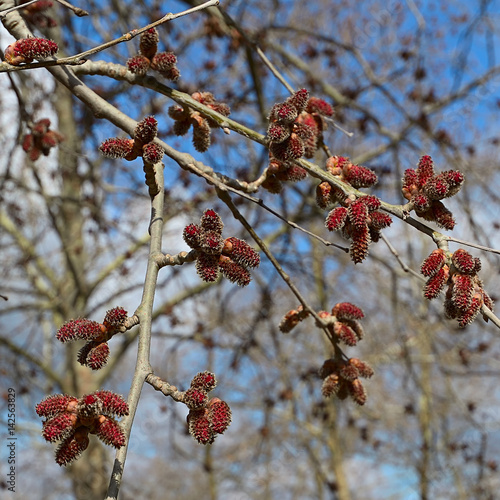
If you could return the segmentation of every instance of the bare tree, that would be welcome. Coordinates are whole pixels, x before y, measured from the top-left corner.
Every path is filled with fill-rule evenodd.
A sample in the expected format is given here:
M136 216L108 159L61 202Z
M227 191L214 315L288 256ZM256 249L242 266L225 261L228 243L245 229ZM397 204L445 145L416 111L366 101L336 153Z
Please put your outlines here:
M49 499L70 493L76 498L226 498L404 498L417 491L419 497L493 498L498 488L495 434L498 424L495 392L498 319L492 311L498 289L498 178L495 123L499 70L494 49L498 35L491 2L450 2L438 9L416 2L348 2L260 2L178 1L165 8L164 2L90 1L77 7L65 2L20 2L0 1L4 45L1 86L3 152L1 167L2 329L1 333L3 413L15 423L14 472L1 487ZM55 462L52 448L44 441L58 442Z

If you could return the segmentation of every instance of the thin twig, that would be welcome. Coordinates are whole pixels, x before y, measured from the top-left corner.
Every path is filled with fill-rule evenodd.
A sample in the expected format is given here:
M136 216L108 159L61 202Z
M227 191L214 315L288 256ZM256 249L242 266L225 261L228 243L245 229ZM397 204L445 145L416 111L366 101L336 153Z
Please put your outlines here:
M180 402L184 402L184 392L178 390L177 387L170 384L152 373L150 373L146 378L146 383L150 384L154 389L161 392L166 396L172 397L175 401Z
M37 2L39 0L30 0L29 2L6 9L0 12L0 19L2 19L8 14L16 10L22 9L32 4Z
M292 95L294 91L292 86L288 83L284 77L271 62L257 44L253 44L255 49L257 53L261 59L271 72L285 87Z
M387 237L383 234L381 234L381 238L387 246L396 259L400 265L404 272L411 274L421 280L424 280L423 276L422 276L404 263L395 247L391 244Z
M150 249L141 303L134 314L137 318L140 324L139 340L136 364L128 398L128 402L130 413L121 422L122 428L126 437L126 444L117 451L114 465L107 493L107 500L116 500L120 489L127 454L129 439L135 414L144 382L146 378L152 371L150 360L153 306L159 269L154 257L161 252L163 221L164 195L164 186L163 165L159 163L154 169L156 184L162 187L152 199L151 207L152 207L150 228L151 234Z
M56 0L57 2L71 10L79 17L89 16L88 15L90 14L88 12L78 7L76 7L64 0Z
M218 189L231 191L239 196L248 200L260 206L273 215L292 227L318 240L326 246L332 246L341 250L348 254L349 248L334 243L324 239L318 235L306 229L294 222L287 219L270 207L264 203L262 199L254 197L225 184L217 179L203 172L194 165L191 165L192 171L198 175L204 178Z
M325 323L308 303L301 293L292 281L289 275L284 270L267 246L264 241L260 238L252 227L234 204L227 190L216 187L216 191L218 196L228 207L231 211L233 215L243 226L266 255L277 271L280 276L305 309L310 312L315 319L318 325L324 329L326 334L328 335L328 331Z
M485 318L492 321L492 323L496 325L499 329L500 327L500 318L497 317L488 307L483 304L481 308L481 312Z
M165 254L159 254L154 256L155 261L159 268L170 266L181 265L187 262L193 262L199 254L196 250L191 250L193 251L187 252L183 251L175 255Z
M496 249L488 247L471 242L459 239L455 237L446 235L445 237L450 241L453 242L468 246L470 247L479 249L484 251L493 253L498 254L500 254L500 249Z
M219 4L219 0L209 0L203 4L175 14L169 13L160 19L140 29L134 29L125 34L120 37L83 52L66 58L45 60L41 62L28 64L17 66L13 66L6 63L0 64L0 72L7 72L46 67L65 65L77 65L84 64L87 57L100 52L123 42L127 42L146 31L157 26L181 17ZM9 9L10 12L15 9Z

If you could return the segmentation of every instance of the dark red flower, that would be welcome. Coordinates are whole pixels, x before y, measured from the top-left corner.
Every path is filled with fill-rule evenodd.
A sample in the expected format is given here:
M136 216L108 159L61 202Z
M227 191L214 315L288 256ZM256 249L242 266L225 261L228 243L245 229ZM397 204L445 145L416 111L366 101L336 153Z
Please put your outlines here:
M120 396L110 391L101 390L84 396L79 399L66 395L59 394L47 397L37 405L36 410L39 416L47 418L43 423L43 438L49 442L61 441L56 451L56 462L62 466L67 465L77 458L87 448L89 441L88 434L94 434L106 444L119 448L125 444L125 436L120 426L113 417L118 416L128 415L129 411L126 401Z

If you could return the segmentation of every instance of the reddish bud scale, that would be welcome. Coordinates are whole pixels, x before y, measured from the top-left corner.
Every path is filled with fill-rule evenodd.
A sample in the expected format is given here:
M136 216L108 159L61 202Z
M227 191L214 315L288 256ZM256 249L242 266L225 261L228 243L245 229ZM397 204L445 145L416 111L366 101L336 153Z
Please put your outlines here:
M359 198L360 202L364 204L367 208L369 212L372 212L380 208L381 204L381 203L380 199L375 196L369 195Z
M493 301L486 291L485 290L481 288L481 292L484 304L487 308L488 307L492 312L494 308L494 304Z
M308 127L314 131L314 135L316 136L320 133L322 129L319 124L322 124L322 121L317 119L311 112L302 112L299 116L297 121L295 122L295 126L301 124Z
M341 322L335 322L333 329L334 332L337 337L348 346L354 346L358 343L358 338L353 330L347 325Z
M278 143L272 142L269 148L272 155L279 160L285 162L291 161L300 158L304 153L304 146L302 141L296 134L292 134L292 135L282 142Z
M303 309L303 305L299 305L296 310L292 310L286 313L279 323L279 328L282 333L288 333L300 322L304 319L309 316L309 312Z
M297 182L302 180L307 177L307 171L303 168L296 165L292 165L288 168L287 168L283 174L279 174L282 175L284 180L292 182Z
M463 174L458 171L449 170L444 172L442 174L448 184L449 188L448 197L454 195L460 190L463 183L465 179Z
M42 151L36 147L33 147L29 152L29 159L34 162L35 161L39 159L42 153Z
M304 155L304 146L303 142L298 135L292 133L288 140L287 155L289 160L298 159Z
M404 175L402 181L402 187L403 191L406 191L405 198L410 199L413 191L417 189L418 178L417 175L416 170L410 168L410 169L405 170Z
M77 360L81 365L86 366L87 364L87 358L89 353L92 349L98 345L100 345L100 342L91 341L87 343L79 350L79 351L77 355Z
M294 133L304 142L308 141L309 140L315 136L316 128L313 128L307 125L300 123L295 123L293 129Z
M354 366L358 371L360 377L366 378L370 378L372 377L374 373L373 369L369 366L369 364L360 360L356 358L351 358L349 361L350 365Z
M34 138L32 134L27 134L23 139L22 145L22 149L26 152L29 152L34 146Z
M49 131L42 135L40 139L40 143L43 149L47 150L57 145L58 142L56 136L55 136L53 131Z
M308 138L307 139L303 139L304 151L304 156L307 158L313 158L318 148L318 131L314 130L312 135Z
M475 273L479 273L482 267L480 259L476 257L474 257L475 267Z
M316 191L316 202L318 206L322 209L327 209L335 202L331 199L332 187L329 182L322 182L317 186Z

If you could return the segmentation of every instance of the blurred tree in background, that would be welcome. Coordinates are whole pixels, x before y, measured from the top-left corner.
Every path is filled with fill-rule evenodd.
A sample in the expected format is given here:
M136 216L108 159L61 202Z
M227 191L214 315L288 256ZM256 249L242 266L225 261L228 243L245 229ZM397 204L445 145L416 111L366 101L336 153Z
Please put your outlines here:
M62 469L53 460L53 447L40 437L41 424L34 408L47 394L66 393L80 397L102 388L120 393L137 404L119 498L302 499L495 498L500 434L498 318L485 323L482 313L464 329L444 315L442 297L429 302L423 295L422 262L439 246L453 252L462 247L482 261L479 276L493 301L499 297L500 195L498 116L500 105L498 2L349 1L228 0L158 25L158 52L175 54L180 77L150 67L146 75L127 70L127 61L139 55L139 30L171 13L202 5L203 1L86 0L75 5L89 15L58 1L41 2L5 13L22 2L0 1L2 48L31 34L57 42L57 59L80 54L128 34L123 40L59 66L35 61L30 69L1 63L0 235L2 274L0 283L2 422L7 416L7 388L16 389L17 491L20 497L93 499L105 497L114 464L112 450L93 438L79 460ZM351 242L324 227L328 209L317 206L316 191L327 159L334 154L375 171L379 183L363 191L384 201L381 211L393 214L393 223L356 265L347 251ZM271 175L268 138L270 110L302 87L334 108L333 119L322 117L322 143L311 159L297 162L311 174L295 183ZM234 416L230 428L211 445L199 445L186 431L187 408L152 390L150 378L140 392L147 370L135 363L140 338L146 338L144 316L152 320L150 365L155 375L185 391L196 373L207 370L217 375L216 395L228 403ZM223 236L242 238L260 251L261 262L246 288L223 279L211 284L200 279L183 237L184 226L198 222L207 208L216 210L225 224ZM457 222L452 232L403 211L402 180L406 169L415 169L423 154L433 157L436 173L459 170L466 177L460 192L445 202ZM80 344L60 344L54 333L73 317L102 321L107 310L118 306L125 308L132 319L126 330L110 340L110 361L98 372L76 362ZM129 161L105 158L98 149L108 137L132 137L137 123L152 114L158 122L157 143L164 147L164 208L158 213L163 191L145 187L142 157ZM284 336L278 327L286 312L296 310L301 301L316 315L346 301L363 309L364 338L355 348L332 342L316 319L309 316ZM322 396L321 366L341 352L368 362L376 374L366 383L367 403ZM150 241L160 223L161 251L173 257L164 261L152 294L142 301ZM173 105L191 111L201 125L181 137ZM215 120L206 151L195 138L206 116ZM216 101L230 106L229 118L218 108L189 96L211 91ZM2 460L0 485L9 499ZM136 308L151 305L152 313Z

